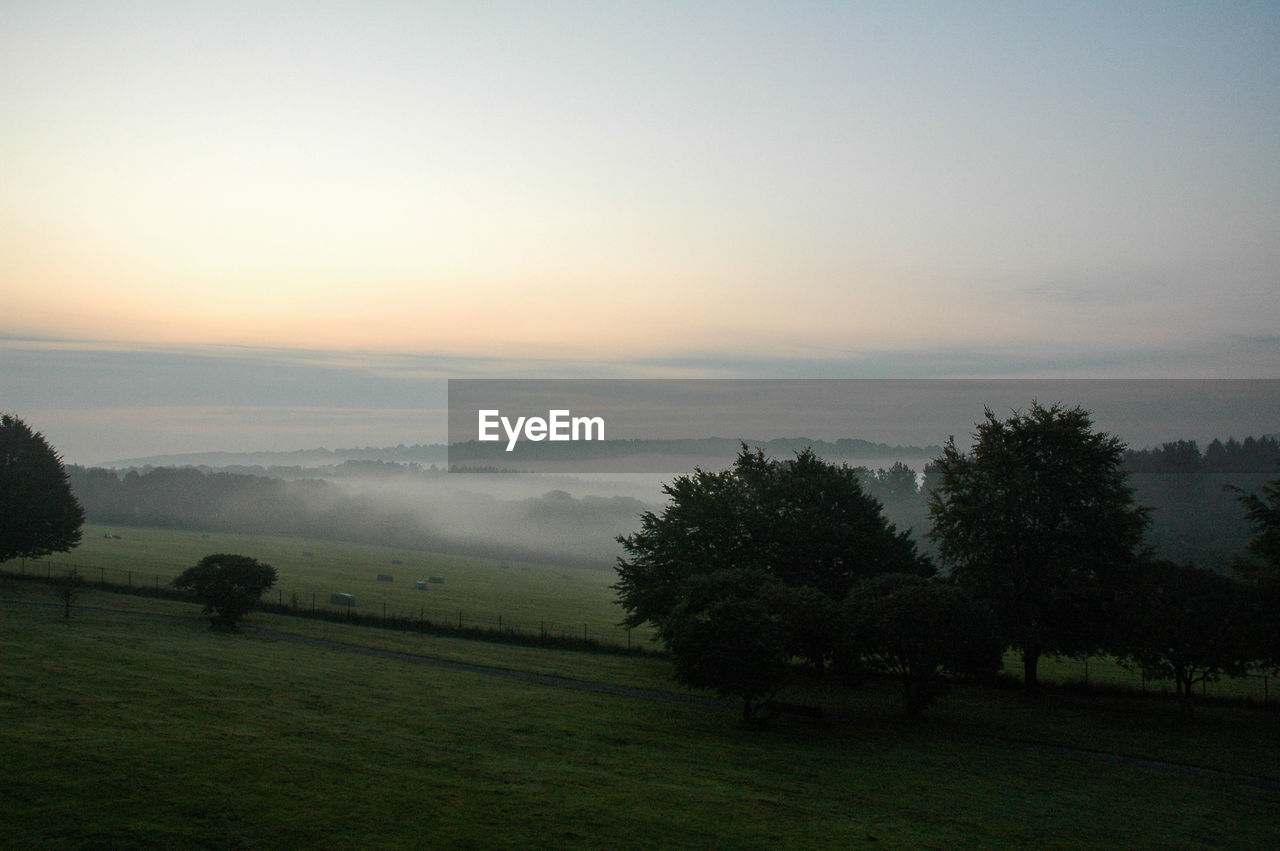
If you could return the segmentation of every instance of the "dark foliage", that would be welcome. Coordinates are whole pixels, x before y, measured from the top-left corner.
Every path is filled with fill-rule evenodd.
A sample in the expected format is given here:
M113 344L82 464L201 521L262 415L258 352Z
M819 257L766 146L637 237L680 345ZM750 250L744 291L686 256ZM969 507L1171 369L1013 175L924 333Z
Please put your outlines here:
M1248 557L1237 562L1240 572L1250 579L1254 629L1253 642L1258 662L1273 670L1280 670L1280 479L1262 484L1259 494L1247 493L1238 488L1233 489L1245 511L1253 533L1246 546Z
M694 576L735 569L755 570L789 586L809 588L834 601L842 600L857 581L886 572L932 573L932 567L919 553L906 532L900 532L883 518L880 504L863 490L856 470L823 462L807 449L788 462L771 460L743 446L732 468L721 472L702 471L678 477L663 489L670 499L662 514L644 512L638 532L618 538L629 556L618 561L618 591L628 625L663 624L681 601L687 581Z
M1127 622L1131 630L1124 655L1150 678L1173 679L1184 711L1189 712L1195 684L1216 681L1223 675L1238 676L1246 673L1256 649L1250 645L1253 634L1247 586L1233 579L1193 565L1156 561L1141 565L1129 599Z
M676 679L692 687L714 689L722 696L742 699L744 721L756 720L759 711L789 680L792 636L788 622L791 611L790 590L760 571L727 570L691 577L678 604L662 624L660 633L674 660Z
M1280 479L1262 485L1260 494L1247 493L1238 488L1234 489L1245 512L1253 534L1246 546L1247 552L1258 561L1248 565L1247 570L1251 574L1280 580Z
M0 414L0 562L19 557L32 558L70 550L80 542L84 511L72 492L61 459L40 433L34 432L20 418Z
M259 563L257 559L241 555L220 553L206 556L196 565L188 569L173 581L174 587L188 591L194 598L203 603L205 613L211 615L212 626L234 629L238 623L257 603L262 594L275 583L277 576L274 567Z
M848 654L868 667L898 678L904 686L905 711L908 716L916 716L947 691L947 676L990 677L1001 668L1004 642L991 609L950 581L898 574L874 578L860 585L846 602Z
M1113 603L1132 568L1147 520L1146 511L1134 506L1132 490L1120 465L1124 447L1117 438L1093 431L1090 413L1080 408L1044 407L1035 402L1027 412L999 421L988 408L985 421L978 424L972 453L964 455L950 439L938 464L939 484L931 496L932 534L958 582L992 607L1009 644L1023 652L1026 687L1035 688L1038 659L1043 653L1077 654L1105 648L1114 636L1108 633L1114 622Z

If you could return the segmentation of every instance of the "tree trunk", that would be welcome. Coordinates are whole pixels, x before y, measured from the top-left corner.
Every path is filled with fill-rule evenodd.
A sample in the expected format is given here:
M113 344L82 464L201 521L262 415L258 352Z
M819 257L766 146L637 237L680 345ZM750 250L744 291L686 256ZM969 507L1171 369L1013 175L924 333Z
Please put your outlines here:
M1038 682L1037 669L1038 663L1041 653L1039 649L1029 648L1024 650L1023 654L1024 668L1024 684L1026 692L1035 692L1038 688Z
M1184 717L1190 717L1192 710L1191 702L1192 694L1192 679L1190 671L1186 671L1181 668L1175 668L1175 684L1178 694L1181 712Z

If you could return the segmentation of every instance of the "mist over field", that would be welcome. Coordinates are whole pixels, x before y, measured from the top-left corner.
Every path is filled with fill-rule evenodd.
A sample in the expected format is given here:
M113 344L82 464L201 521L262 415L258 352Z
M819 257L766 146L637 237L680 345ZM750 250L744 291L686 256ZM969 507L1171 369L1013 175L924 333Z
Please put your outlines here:
M150 462L203 460L269 462L195 466L151 465L121 469L71 467L72 484L92 521L312 537L504 558L555 561L608 568L623 551L616 538L637 530L643 511L659 512L667 500L662 488L676 477L667 473L550 474L546 473L447 472L440 467L378 459L423 455L420 449L396 447L349 451L152 458ZM1253 492L1275 475L1280 449L1274 436L1210 442L1203 450L1194 441L1174 441L1149 449L1129 449L1125 462L1138 504L1152 507L1148 541L1163 556L1225 570L1248 538L1248 527L1232 486ZM911 533L924 553L934 554L927 495L932 484L928 452L909 450L900 457L827 458L857 468L864 488L879 501L888 520ZM682 458L684 475L727 468L731 455ZM791 455L778 452L769 456L785 460ZM271 461L312 462L274 465Z

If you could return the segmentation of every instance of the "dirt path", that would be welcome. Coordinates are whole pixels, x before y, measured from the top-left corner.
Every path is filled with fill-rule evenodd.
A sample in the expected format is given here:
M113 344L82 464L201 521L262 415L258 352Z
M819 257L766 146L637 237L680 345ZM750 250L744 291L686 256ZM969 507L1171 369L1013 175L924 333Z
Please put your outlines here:
M737 702L704 696L631 686L625 686L456 661L437 657L386 650L257 627L241 626L244 634L342 652L505 678L582 691L611 694L670 703L728 709L737 709ZM1183 764L1067 747L970 734L950 733L920 729L917 734L939 740L1012 751L1026 752L1096 764L1135 768L1203 780L1250 786L1280 794L1280 780ZM116 615L160 619L190 620L189 616L78 606L77 610ZM61 609L59 604L0 600L0 605Z

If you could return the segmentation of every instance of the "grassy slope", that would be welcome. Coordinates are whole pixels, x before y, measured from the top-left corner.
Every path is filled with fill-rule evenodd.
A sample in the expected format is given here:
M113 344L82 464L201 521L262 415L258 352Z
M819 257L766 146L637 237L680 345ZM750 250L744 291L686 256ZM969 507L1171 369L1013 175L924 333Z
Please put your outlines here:
M518 627L535 634L542 628L553 634L583 635L584 626L590 637L617 644L627 644L627 634L616 626L623 615L610 586L617 578L612 570L460 557L375 546L295 538L210 533L88 524L81 545L69 555L58 555L32 570L60 570L77 563L87 578L123 582L129 570L136 585L164 584L211 552L239 552L275 565L281 577L266 599L288 601L295 593L301 607L309 608L313 598L323 608L334 591L355 593L359 612L395 615L418 616L453 624L461 611L466 624L493 627ZM1172 681L1142 683L1141 673L1095 657L1088 665L1090 683L1172 693ZM1280 677L1264 682L1261 678L1229 679L1207 685L1208 695L1275 701L1280 693ZM1048 657L1041 661L1041 678L1048 682L1080 681L1086 677L1083 661ZM413 579L443 576L445 584L430 584L427 592L413 590ZM636 630L630 640L638 645L655 646L647 630ZM1005 670L1020 676L1020 656L1009 653ZM391 583L377 581L380 572L395 576ZM107 533L119 535L120 540L104 538Z
M1280 793L950 741L933 734L950 729L989 731L990 722L959 693L920 729L897 721L881 706L893 698L874 689L845 708L861 717L833 725L782 724L762 731L744 728L726 711L596 694L313 648L256 636L213 633L202 619L158 620L82 612L64 623L53 610L4 607L0 614L0 834L23 845L181 845L291 847L446 845L639 847L722 844L749 847L865 844L872 838L905 845L1021 845L1138 844L1273 846L1280 842ZM1159 712L1133 725L1131 737L1148 727L1164 727L1170 741L1243 737L1241 752L1260 750L1275 771L1274 713L1220 708L1186 729ZM1085 718L1060 705L1027 708L1020 719L1012 695L994 709L1013 729L1047 716L1046 730L1069 727L1085 745L1107 715ZM545 665L590 679L599 665L613 666L600 679L625 680L625 665L640 662L636 683L650 686L660 661L549 653ZM346 628L338 638L417 642L416 650L466 656L468 646L496 661L507 648ZM83 601L182 611L183 605L95 594ZM38 595L39 585L0 584L0 598ZM520 648L509 667L537 666L540 652ZM1125 743L1124 723L1102 730L1113 745Z
M622 616L610 586L617 578L612 569L596 569L446 555L368 545L308 539L87 524L81 545L69 554L49 558L54 572L76 563L87 578L125 583L129 571L134 585L166 584L210 552L232 552L252 556L277 568L279 579L267 598L288 603L295 594L301 607L328 607L332 592L353 593L359 612L391 615L424 616L453 624L461 610L466 624L496 626L501 615L503 627L516 626L535 633L545 626L547 632L581 635L585 626L590 637L624 644L626 633L616 627ZM444 584L429 583L427 592L414 590L414 580L442 577ZM378 582L380 573L394 576L393 582ZM121 536L118 540L103 537L109 533Z

